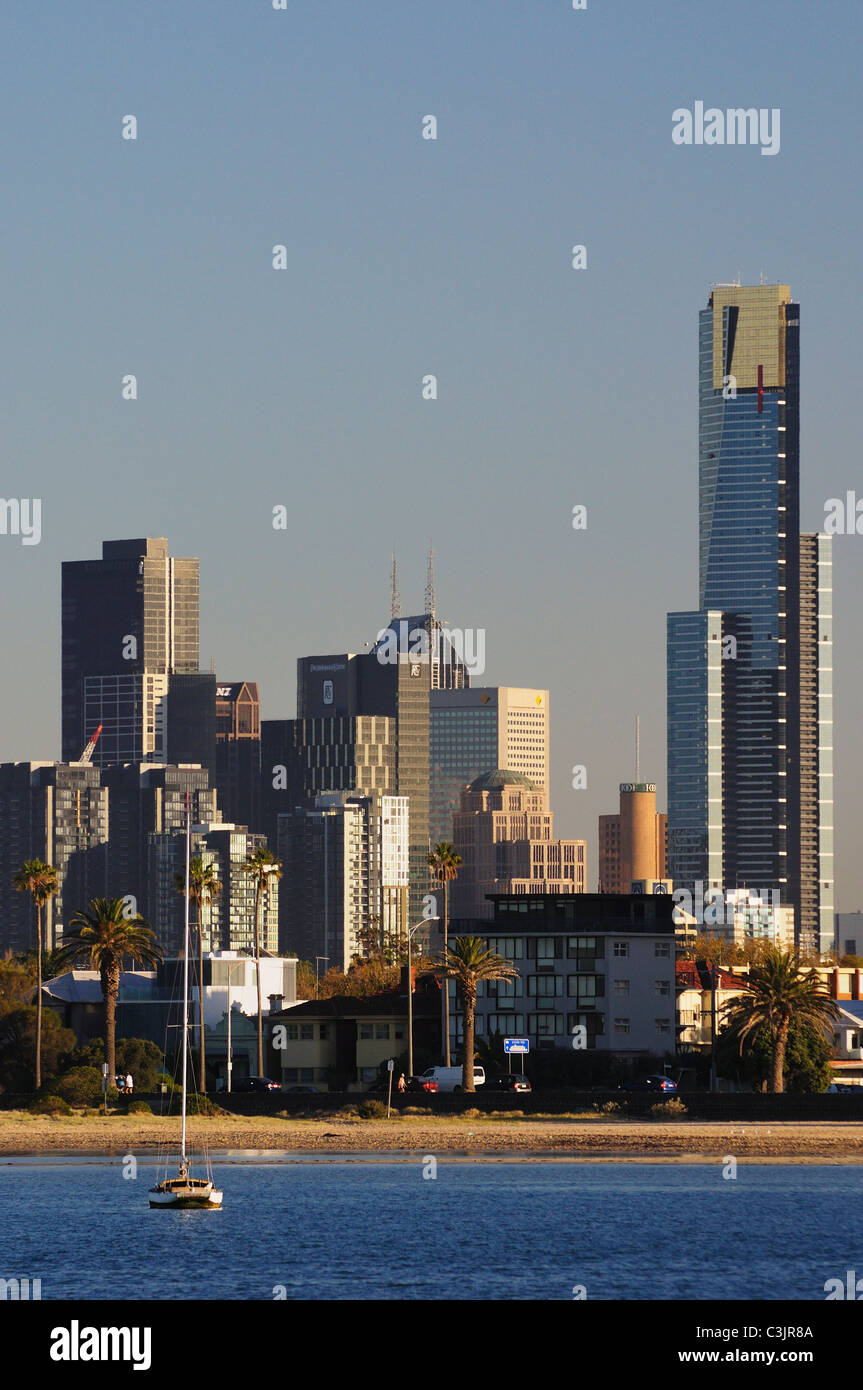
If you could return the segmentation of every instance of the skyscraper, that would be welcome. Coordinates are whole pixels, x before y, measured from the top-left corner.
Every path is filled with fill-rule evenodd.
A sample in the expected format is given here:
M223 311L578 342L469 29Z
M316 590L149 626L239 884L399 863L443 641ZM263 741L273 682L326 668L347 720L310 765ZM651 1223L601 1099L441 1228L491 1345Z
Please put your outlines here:
M101 560L65 562L62 567L62 760L77 760L94 729L101 723L103 730L92 759L96 765L140 761L164 762L167 758L167 701L170 675L198 671L198 559L175 559L168 555L168 543L163 537L103 542Z
M656 812L656 787L654 783L632 782L619 785L619 813L599 816L599 886L602 893L629 893L633 891L632 884L637 881L664 880L666 876L666 850L667 816Z
M432 844L453 839L453 816L459 809L462 789L478 775L500 768L524 775L548 791L549 787L549 696L547 690L505 687L470 687L458 689L432 689L430 712L430 836Z
M799 942L829 947L833 931L832 760L832 626L830 542L826 536L799 535L799 308L786 285L714 286L699 325L699 610L668 615L668 868L677 888L698 882L722 889L779 889L783 902L793 905Z

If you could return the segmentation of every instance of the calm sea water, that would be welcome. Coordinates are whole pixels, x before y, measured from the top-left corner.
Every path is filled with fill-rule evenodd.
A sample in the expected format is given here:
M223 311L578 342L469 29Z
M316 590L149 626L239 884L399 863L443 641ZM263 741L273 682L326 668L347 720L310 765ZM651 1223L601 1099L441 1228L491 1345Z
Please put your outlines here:
M423 1179L421 1162L299 1160L297 1155L262 1162L247 1154L216 1156L225 1209L214 1212L150 1212L146 1194L155 1172L152 1161L140 1161L137 1180L124 1180L119 1158L0 1159L0 1276L42 1278L42 1299L271 1299L280 1285L289 1299L415 1299L571 1300L574 1285L585 1285L589 1299L823 1299L825 1280L863 1266L863 1170L852 1165L739 1166L737 1180L722 1179L720 1164L686 1165L439 1161L435 1179Z

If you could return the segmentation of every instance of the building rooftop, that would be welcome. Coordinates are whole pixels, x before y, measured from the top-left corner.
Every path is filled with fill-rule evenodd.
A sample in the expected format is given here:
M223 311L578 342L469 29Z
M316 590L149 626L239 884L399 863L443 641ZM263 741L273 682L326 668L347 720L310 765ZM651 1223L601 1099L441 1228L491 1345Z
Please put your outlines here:
M533 791L542 791L541 787L531 779L524 774L501 769L498 769L481 774L470 783L470 790L474 792L487 791L501 788L507 785L514 785L521 786Z

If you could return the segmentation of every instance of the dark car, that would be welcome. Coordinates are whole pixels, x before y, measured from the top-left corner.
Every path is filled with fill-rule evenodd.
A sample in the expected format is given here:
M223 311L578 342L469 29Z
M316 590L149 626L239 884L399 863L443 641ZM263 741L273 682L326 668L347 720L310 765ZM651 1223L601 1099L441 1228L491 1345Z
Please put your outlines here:
M239 1093L259 1093L264 1092L269 1093L281 1091L281 1084L265 1077L249 1076L237 1080L233 1085L233 1090Z
M673 1094L678 1092L678 1084L665 1075L654 1074L633 1079L622 1083L619 1089L625 1091L639 1092L654 1091Z
M530 1081L524 1076L518 1073L509 1073L494 1077L487 1077L483 1090L486 1091L530 1092L532 1088Z
M285 1093L320 1094L319 1088L313 1085L307 1084L296 1084L287 1086L284 1089Z
M437 1081L419 1076L408 1077L406 1083L406 1092L415 1092L436 1093L439 1088Z

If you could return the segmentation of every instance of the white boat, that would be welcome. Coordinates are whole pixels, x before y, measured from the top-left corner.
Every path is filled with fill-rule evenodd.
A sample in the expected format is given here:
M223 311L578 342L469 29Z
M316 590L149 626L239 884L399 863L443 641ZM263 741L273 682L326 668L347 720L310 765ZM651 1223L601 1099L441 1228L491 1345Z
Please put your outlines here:
M182 1120L180 1160L176 1177L166 1176L149 1190L149 1206L158 1209L220 1209L224 1193L216 1188L207 1162L208 1177L194 1179L190 1173L190 1160L187 1153L186 1136L187 1130L188 1059L189 1045L188 1012L189 915L190 911L190 843L191 831L189 805L187 796L186 819L185 893L182 1048Z

